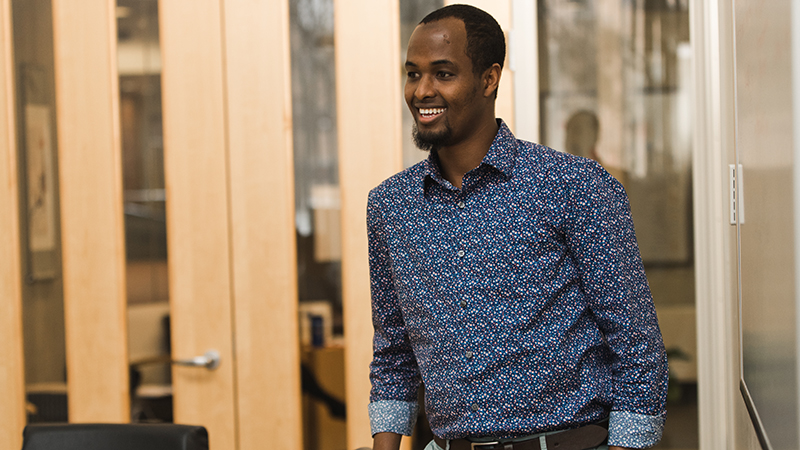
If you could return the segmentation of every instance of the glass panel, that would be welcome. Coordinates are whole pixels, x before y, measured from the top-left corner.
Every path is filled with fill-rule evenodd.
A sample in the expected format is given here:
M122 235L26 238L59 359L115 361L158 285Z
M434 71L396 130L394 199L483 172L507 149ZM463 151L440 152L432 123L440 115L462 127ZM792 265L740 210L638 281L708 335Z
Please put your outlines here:
M322 302L332 315L327 317L334 334L342 334L341 297L341 250L339 226L339 194L333 32L333 0L297 0L291 2L291 28L293 120L295 167L295 193L298 258L299 295L301 303ZM310 333L304 337L304 343L310 343Z
M629 197L641 252L652 291L670 360L669 419L660 448L697 448L696 357L691 172L691 48L689 44L688 0L613 0L606 2L579 0L539 0L540 87L542 116L541 128L542 144L597 160L626 187Z
M132 396L131 406L132 422L172 422L172 407L169 332L169 318L166 229L160 74L161 70L158 28L158 0L117 0L118 54L122 148L128 312L128 343Z
M333 0L290 0L290 36L291 46L296 225L302 368L304 448L308 450L342 448L346 447L344 411L344 350L341 344L343 329L342 304L340 200L336 116Z
M15 65L17 72L17 117L19 145L22 268L26 283L23 284L23 320L25 372L29 422L67 422L66 368L63 291L61 272L61 252L57 157L52 15L51 0L16 0L11 3L13 16Z
M800 245L798 195L800 186L798 150L798 75L798 5L793 2L773 2L767 6L751 0L733 2L735 21L736 155L738 166L735 187L740 204L735 213L738 217L740 320L739 324L742 392L754 428L763 448L779 450L800 448L800 324L798 272L800 268Z

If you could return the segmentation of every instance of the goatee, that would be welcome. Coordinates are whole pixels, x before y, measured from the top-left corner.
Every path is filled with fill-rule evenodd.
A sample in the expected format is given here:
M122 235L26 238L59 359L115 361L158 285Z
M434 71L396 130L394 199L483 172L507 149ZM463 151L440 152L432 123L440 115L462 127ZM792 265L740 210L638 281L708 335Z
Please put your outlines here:
M445 129L438 132L421 132L415 123L412 130L412 137L415 144L421 150L429 152L435 151L448 144L452 136L452 131L449 125L445 124Z

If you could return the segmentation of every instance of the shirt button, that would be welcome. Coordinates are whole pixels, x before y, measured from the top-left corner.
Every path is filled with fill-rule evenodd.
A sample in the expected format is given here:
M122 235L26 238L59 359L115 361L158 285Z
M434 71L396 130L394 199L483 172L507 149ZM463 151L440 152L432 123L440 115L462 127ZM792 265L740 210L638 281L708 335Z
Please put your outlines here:
M479 408L478 404L474 403L471 405L471 409L474 411L477 411Z
M468 350L465 354L465 355L467 359L471 359L473 356L473 352L469 351Z
M465 203L463 201L459 201L457 204L457 205L459 209L463 209L465 207Z
M467 305L467 302L465 300L461 300L460 302L460 306L465 309L466 309Z
M463 257L465 254L466 253L462 250L459 250L457 253L457 254L459 257Z

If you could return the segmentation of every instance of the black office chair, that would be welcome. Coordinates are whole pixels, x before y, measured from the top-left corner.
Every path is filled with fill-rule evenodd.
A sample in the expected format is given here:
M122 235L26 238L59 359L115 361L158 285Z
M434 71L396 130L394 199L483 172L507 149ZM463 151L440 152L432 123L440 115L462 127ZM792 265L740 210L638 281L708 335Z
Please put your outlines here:
M23 450L209 450L207 429L201 426L170 424L44 424L26 426L23 433Z

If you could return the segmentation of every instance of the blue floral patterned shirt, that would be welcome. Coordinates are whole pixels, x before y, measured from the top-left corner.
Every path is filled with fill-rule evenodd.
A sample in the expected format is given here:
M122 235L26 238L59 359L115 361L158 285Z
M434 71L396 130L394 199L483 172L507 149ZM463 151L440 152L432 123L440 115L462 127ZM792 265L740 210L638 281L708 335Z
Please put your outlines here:
M621 185L595 162L516 139L501 120L500 129L481 165L464 176L461 190L442 178L435 155L384 181L369 194L368 227L374 333L374 357L371 367L372 388L369 409L373 432L411 433L417 412L417 393L420 379L424 382L426 411L433 433L443 438L484 437L508 438L577 426L609 417L609 445L648 447L660 440L665 416L667 362L653 304L635 238L627 197Z

